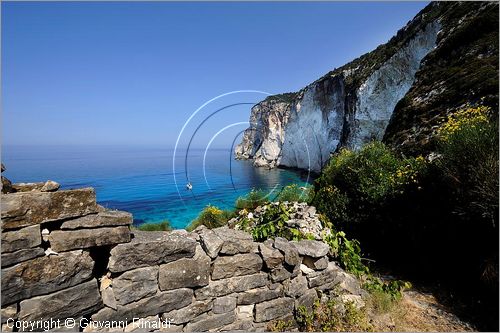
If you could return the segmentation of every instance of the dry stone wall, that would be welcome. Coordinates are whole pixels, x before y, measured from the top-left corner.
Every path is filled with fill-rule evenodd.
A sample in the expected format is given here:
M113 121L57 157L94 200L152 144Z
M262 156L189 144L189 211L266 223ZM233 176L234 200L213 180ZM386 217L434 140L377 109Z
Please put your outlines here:
M41 191L44 184L12 184L12 192L1 195L2 235L1 317L3 330L42 331L39 327L26 325L39 321L39 326L53 321L52 329L94 331L266 331L270 322L278 320L292 320L294 311L301 305L309 307L320 297L349 295L360 300L363 293L356 279L342 270L329 256L329 247L320 241L308 240L293 242L280 238L257 243L245 232L224 227L210 230L202 227L191 233L181 230L169 232L146 232L132 229L132 214L105 209L96 204L94 189L57 190L57 185L48 192Z

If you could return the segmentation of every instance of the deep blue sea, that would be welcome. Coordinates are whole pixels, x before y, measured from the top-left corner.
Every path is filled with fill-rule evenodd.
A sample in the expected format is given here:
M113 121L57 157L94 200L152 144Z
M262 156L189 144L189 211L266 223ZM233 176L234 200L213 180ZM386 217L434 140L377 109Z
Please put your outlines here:
M185 151L176 151L175 175L173 165L173 156L174 150L160 147L89 146L2 146L2 161L6 167L4 175L13 182L36 182L50 179L59 182L63 189L86 187L95 187L98 203L106 207L128 211L133 214L135 224L168 220L174 228L184 228L194 219L204 207L210 204L226 209L231 208L238 197L247 193L253 188L266 190L272 199L284 186L294 183L304 186L308 178L307 174L300 174L290 170L254 168L250 161L238 161L233 159L229 149L212 149L207 152L204 169L203 164L204 150L191 149L187 155ZM185 188L189 181L193 186L192 192ZM178 185L176 189L175 179Z

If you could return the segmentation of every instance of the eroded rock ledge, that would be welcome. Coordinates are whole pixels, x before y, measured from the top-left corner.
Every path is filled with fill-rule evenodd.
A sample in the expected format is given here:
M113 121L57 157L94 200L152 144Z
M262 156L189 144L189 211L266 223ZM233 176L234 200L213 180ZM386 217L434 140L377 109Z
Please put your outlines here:
M343 271L330 257L328 246L319 241L290 242L281 238L257 244L248 233L226 227L211 230L203 227L191 233L181 230L170 232L147 232L131 229L132 217L129 213L104 209L96 204L94 189L83 189L42 192L40 184L14 185L18 192L2 194L1 201L2 227L2 330L8 330L6 322L10 318L20 321L74 318L77 322L83 318L82 323L114 321L122 322L121 331L141 330L133 320L140 317L142 321L168 320L171 324L167 331L266 331L270 322L281 319L293 319L293 312L301 305L311 308L315 300L323 297L341 297L347 294L362 302L363 292L357 279ZM79 330L91 331L96 329L90 326Z

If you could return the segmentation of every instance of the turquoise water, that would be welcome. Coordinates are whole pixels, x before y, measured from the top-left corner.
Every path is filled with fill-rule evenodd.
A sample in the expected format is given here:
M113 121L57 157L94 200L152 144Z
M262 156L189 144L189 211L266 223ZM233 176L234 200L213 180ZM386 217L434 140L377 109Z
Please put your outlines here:
M175 174L173 169L173 150L159 147L49 146L4 146L2 150L2 161L6 166L5 176L14 182L32 182L50 179L59 182L64 189L90 186L95 188L98 202L105 207L129 211L134 215L134 223L159 222L168 219L174 228L185 228L207 204L211 204L226 209L232 208L235 200L254 188L265 189L272 199L283 186L293 183L304 185L309 176L287 170L254 168L249 161L237 161L232 158L229 150L225 149L208 151L205 164L205 176L203 170L203 160L204 150L191 149L187 157L184 150L176 153ZM189 179L193 186L192 192L185 189ZM178 192L175 185L174 175L178 185Z

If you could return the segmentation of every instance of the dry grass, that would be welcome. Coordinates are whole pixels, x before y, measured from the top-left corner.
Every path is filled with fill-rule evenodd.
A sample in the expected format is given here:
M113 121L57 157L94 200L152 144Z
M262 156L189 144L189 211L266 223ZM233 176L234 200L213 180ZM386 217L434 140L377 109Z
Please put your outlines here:
M463 322L437 302L433 295L414 291L409 291L403 293L403 298L398 302L386 307L383 306L388 304L383 300L380 304L380 300L372 301L367 302L366 310L375 331L389 331L412 332L418 331L429 332L453 332L474 331L475 329L467 323Z

